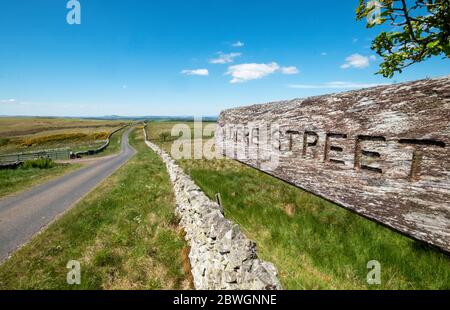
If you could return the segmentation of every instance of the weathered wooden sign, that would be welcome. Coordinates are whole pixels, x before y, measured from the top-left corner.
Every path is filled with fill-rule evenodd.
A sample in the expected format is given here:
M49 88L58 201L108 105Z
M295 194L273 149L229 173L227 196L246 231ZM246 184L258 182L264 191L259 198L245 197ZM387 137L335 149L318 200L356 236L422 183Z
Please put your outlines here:
M432 79L349 92L226 110L220 114L216 135L216 144L219 151L229 157L240 161L349 209L420 241L424 241L450 254L450 76L442 78Z

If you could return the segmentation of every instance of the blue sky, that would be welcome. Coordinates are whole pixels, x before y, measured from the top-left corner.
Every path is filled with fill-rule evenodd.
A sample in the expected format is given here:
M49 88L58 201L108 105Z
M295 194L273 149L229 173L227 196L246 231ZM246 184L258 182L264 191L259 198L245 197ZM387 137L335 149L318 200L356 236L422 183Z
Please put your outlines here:
M81 0L81 25L70 25L66 22L67 0L0 0L0 115L98 116L103 115L216 115L225 108L341 91L377 84L407 81L421 78L448 75L450 71L449 61L435 58L409 68L391 80L375 74L380 60L368 46L380 29L366 29L363 22L356 22L354 12L358 1L214 0L122 0Z

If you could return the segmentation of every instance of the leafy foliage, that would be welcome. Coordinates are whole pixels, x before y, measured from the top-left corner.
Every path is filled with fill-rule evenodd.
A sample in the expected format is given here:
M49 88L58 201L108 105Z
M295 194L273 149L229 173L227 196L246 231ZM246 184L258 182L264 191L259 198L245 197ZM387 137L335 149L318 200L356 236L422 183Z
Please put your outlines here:
M168 141L171 136L171 133L169 132L162 132L162 134L161 132L159 136L161 140L162 141L164 141L162 142Z
M10 141L10 139L8 138L0 138L0 146L2 146L7 145Z
M51 159L47 158L38 158L40 159L31 160L27 161L24 163L22 168L27 169L32 168L45 169L49 169L55 167L56 164Z
M383 31L372 41L372 49L376 51L384 60L377 73L387 77L393 77L396 72L401 73L403 69L411 65L422 61L433 56L437 56L442 55L444 59L450 57L450 0L361 0L356 12L358 21L366 17L367 21L367 27L371 28L378 25L389 24L393 27L391 31Z

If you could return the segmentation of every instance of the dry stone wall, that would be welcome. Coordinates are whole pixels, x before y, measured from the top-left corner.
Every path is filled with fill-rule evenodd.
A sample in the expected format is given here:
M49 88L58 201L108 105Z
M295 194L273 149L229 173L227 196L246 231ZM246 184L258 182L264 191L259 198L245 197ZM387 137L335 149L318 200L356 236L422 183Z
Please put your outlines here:
M186 232L186 237L191 249L189 255L195 289L244 289L255 290L278 289L282 288L277 276L277 271L273 264L261 260L257 258L256 244L245 236L237 225L224 217L222 207L209 199L193 181L183 171L168 154L152 143L145 136L147 145L160 156L165 163L173 185L177 204L176 211L181 219L180 224Z

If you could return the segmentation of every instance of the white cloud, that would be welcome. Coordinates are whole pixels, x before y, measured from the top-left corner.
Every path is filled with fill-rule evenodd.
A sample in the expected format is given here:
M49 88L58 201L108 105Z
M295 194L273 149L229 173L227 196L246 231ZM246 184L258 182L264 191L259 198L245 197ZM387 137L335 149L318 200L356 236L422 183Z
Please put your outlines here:
M281 67L275 62L263 64L253 63L242 64L231 66L229 66L226 75L230 75L233 77L230 83L242 83L251 80L260 79L264 77L274 73L279 72L283 74L290 75L299 73L299 70L294 66Z
M294 66L291 66L287 67L282 67L281 69L281 73L284 74L288 75L297 74L299 73L299 70Z
M352 68L358 68L360 69L368 67L370 65L370 61L375 61L374 56L367 57L359 54L353 54L351 55L345 59L346 61L347 62L340 66L343 69Z
M228 69L226 75L230 75L233 77L230 83L240 83L245 82L251 80L260 79L275 72L280 69L277 63L273 62L272 63L264 64L250 63L231 66Z
M331 82L320 84L296 84L290 85L287 87L298 89L352 89L365 88L378 86L385 85L389 85L385 83L356 83L352 82L334 81L335 82Z
M219 52L219 56L216 58L212 59L211 58L209 62L213 64L222 64L231 63L235 60L233 59L242 55L241 53L232 53L226 54Z
M203 76L207 76L209 75L209 71L206 69L196 69L192 70L182 70L181 73L187 75L194 75Z
M326 56L329 54L327 52L323 52L322 51L321 56Z
M2 99L4 100L0 100L0 103L4 104L11 103L9 104L17 103L17 100L15 99Z
M236 42L231 45L234 47L243 47L245 44L243 42L239 41Z

